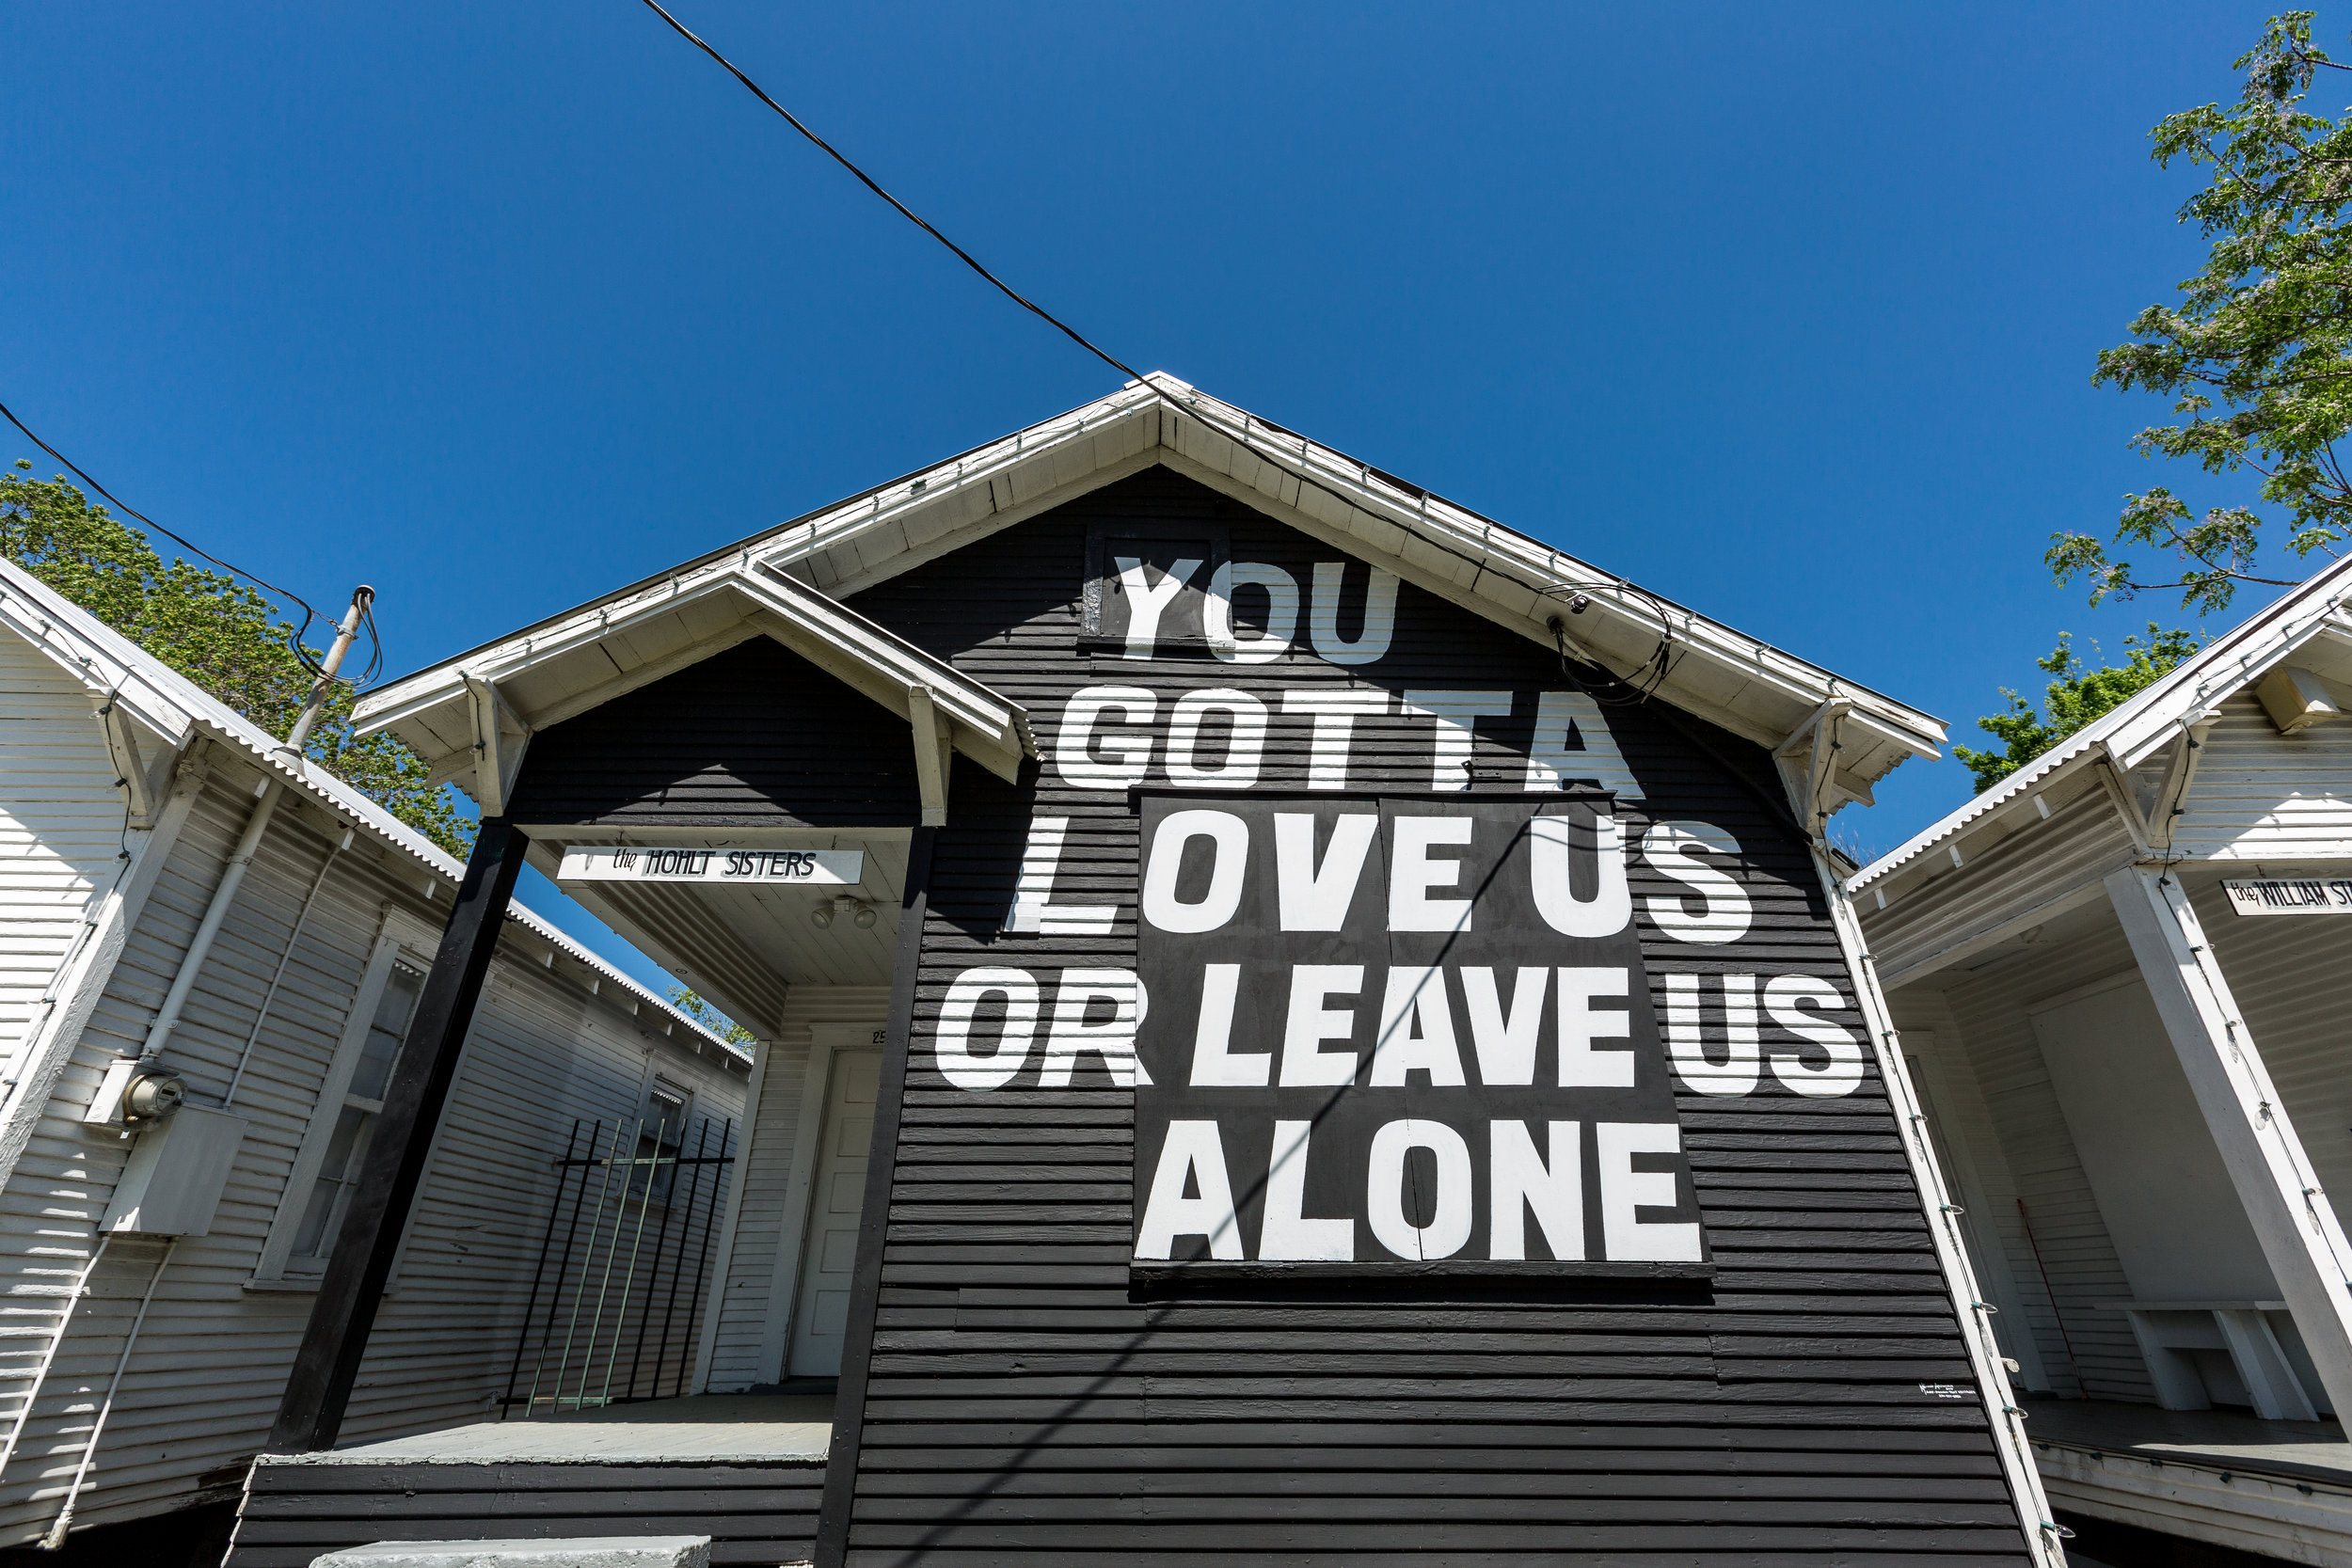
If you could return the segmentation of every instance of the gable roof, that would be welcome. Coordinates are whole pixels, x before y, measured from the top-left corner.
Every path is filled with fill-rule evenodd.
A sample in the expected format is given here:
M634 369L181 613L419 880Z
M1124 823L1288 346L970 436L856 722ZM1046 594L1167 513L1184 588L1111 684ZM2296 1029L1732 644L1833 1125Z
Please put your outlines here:
M464 864L358 790L310 760L290 754L275 737L8 559L0 556L0 626L16 634L85 687L95 701L126 715L167 757L199 736L210 739L300 792L333 816L455 887L463 879ZM509 919L539 940L634 998L641 1011L648 1007L699 1053L707 1047L739 1070L748 1069L748 1053L731 1045L515 900L509 904Z
M759 634L766 634L913 724L935 727L946 742L1010 782L1037 749L1025 708L746 548L682 567L655 581L402 679L363 698L355 715L362 733L389 728L491 814L498 812L512 768L495 782L480 760L499 761L500 734L528 736Z
M2352 595L2352 558L2321 571L2133 696L1898 847L1854 874L1844 885L1852 893L1895 875L1926 854L2028 799L2056 779L2106 759L2121 774L2128 774L2175 742L2189 727L2213 717L2224 701L2253 684L2291 656L2325 645L2342 675L2352 676L2352 617L2344 604Z
M1942 721L1650 593L1468 509L1156 372L1111 395L733 544L401 679L366 697L356 716L364 729L390 728L463 786L477 738L457 697L468 674L498 687L524 724L542 727L760 630L730 601L753 584L789 577L837 610L839 599L1154 464L1168 467L1533 640L1620 671L1637 668L1668 638L1673 651L1659 695L1766 748L1781 745L1833 702L1846 714L1835 797L1868 800L1869 784L1911 755L1938 756ZM1570 594L1587 598L1582 611L1563 613Z

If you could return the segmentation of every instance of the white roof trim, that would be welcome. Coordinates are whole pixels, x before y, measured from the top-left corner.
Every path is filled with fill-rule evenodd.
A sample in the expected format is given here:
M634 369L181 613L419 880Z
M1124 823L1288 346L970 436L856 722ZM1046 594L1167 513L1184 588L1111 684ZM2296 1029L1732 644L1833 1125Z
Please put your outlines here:
M1927 852L2099 754L2108 757L2119 770L2129 772L2173 742L2185 726L2199 721L2309 641L2327 634L2352 635L2352 621L2343 607L2352 595L2352 558L2322 570L2131 698L1846 880L1847 889L1854 892L1894 874Z
M1038 751L1025 708L833 598L744 554L681 569L649 591L603 602L520 636L418 673L364 697L354 714L361 734L390 728L462 785L472 781L466 746L449 747L446 736L470 733L471 721L460 714L472 689L487 683L532 730L544 729L763 632L909 721L921 690L948 727L954 746L1009 782ZM682 624L691 613L707 628L659 657L626 668L609 655L579 659L547 689L525 699L526 677L661 623Z
M12 562L0 557L0 624L34 646L101 701L110 696L174 751L199 735L235 750L248 762L288 784L345 822L455 886L463 879L464 864L340 778L280 749L278 740ZM542 941L651 1007L666 1022L681 1027L745 1063L749 1056L583 946L516 900L510 903L510 918Z
M375 694L360 709L370 726L391 725L429 753L448 743L410 729L430 688L457 667L491 670L597 638L608 621L652 610L714 578L782 569L838 599L1155 462L1174 467L1549 646L1547 624L1571 591L1590 596L1588 612L1562 620L1577 642L1630 669L1671 629L1677 657L1662 691L1679 706L1772 747L1830 699L1848 701L1868 745L1853 749L1845 769L1863 788L1910 755L1936 756L1946 730L1940 721L1645 591L1602 570L1157 372L1104 398L767 531L485 645Z

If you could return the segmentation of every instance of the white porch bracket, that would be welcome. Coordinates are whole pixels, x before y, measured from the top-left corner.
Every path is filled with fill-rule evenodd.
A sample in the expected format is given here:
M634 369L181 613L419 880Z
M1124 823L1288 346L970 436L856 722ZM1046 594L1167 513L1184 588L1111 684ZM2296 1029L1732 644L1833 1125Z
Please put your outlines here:
M2346 1285L2352 1250L2284 1109L2193 910L2175 879L2154 867L2133 866L2112 872L2104 882L2201 1111L2331 1405L2338 1413L2352 1412L2352 1288Z
M150 827L159 807L156 781L151 778L131 717L118 700L119 692L110 692L94 713L104 736L111 762L125 790L131 827L142 829Z
M1867 791L1840 790L1836 780L1839 724L1852 709L1851 702L1835 697L1820 705L1773 752L1790 804L1808 836L1818 838L1825 830L1828 817L1848 799L1868 800Z
M494 682L468 671L461 675L469 702L475 737L469 757L476 783L476 798L484 816L501 816L533 730L514 710Z
M921 825L928 827L945 826L947 821L947 795L953 757L952 731L947 718L938 711L930 688L917 683L906 690L921 806Z

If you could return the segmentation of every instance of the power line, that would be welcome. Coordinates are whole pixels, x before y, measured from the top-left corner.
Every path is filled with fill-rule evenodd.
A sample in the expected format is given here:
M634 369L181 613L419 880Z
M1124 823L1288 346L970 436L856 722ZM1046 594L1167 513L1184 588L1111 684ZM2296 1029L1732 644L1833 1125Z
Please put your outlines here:
M738 67L654 0L643 2L675 30L733 75L742 86L889 205L960 259L969 268L1016 304L1051 325L1083 348L1133 381L1142 381L1140 373L1093 343L1075 329L1010 287L970 254L894 196L772 98Z
M303 610L305 620L289 640L290 646L304 665L316 673L320 667L301 644L301 634L321 616L303 597L213 555L123 502L103 485L26 426L5 404L0 404L0 416L119 511L230 575L246 579Z
M682 37L733 75L744 87L866 186L1014 303L1041 319L1131 381L1150 388L1173 413L1178 411L1168 393L1005 282L891 193L776 101L743 71L702 38L684 25L657 0L642 2ZM1629 678L1601 666L1626 694L1598 699L1620 705L1645 702L1665 680L1674 666L1674 631L1661 601L1621 578L1616 587L1621 594L1648 598L1661 626L1660 644ZM1406 524L1402 525L1416 537L1485 570L1494 570L1493 563ZM1352 506L1351 499L1286 464L1278 465L1298 481ZM1544 585L1535 591L1549 594L1559 585ZM1562 663L1565 671L1567 656L1562 647ZM1243 444L1249 445L1245 427Z

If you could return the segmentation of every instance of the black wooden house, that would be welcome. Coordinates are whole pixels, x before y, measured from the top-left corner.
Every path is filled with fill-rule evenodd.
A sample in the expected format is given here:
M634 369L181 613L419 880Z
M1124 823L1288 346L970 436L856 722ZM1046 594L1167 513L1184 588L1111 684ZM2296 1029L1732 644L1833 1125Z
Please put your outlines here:
M366 1206L355 1203L278 1427L279 1449L328 1449L389 1257L503 901L526 856L766 1039L811 995L870 995L879 1035L866 1126L847 1073L765 1045L763 1094L799 1133L755 1132L727 1270L702 1386L797 1389L838 1360L818 1516L719 1528L721 1560L881 1564L1783 1564L2062 1561L1888 1022L1821 836L1829 815L1943 737L1935 721L1181 383L1156 375L1088 406L699 559L384 689L363 705L481 800L485 823L385 1116ZM856 1229L832 1298L813 1288L825 1213ZM674 1522L656 1454L616 1510ZM568 1533L544 1506L513 1533ZM749 1371L722 1377L738 1320Z

